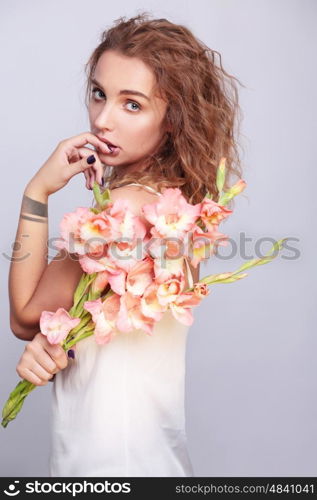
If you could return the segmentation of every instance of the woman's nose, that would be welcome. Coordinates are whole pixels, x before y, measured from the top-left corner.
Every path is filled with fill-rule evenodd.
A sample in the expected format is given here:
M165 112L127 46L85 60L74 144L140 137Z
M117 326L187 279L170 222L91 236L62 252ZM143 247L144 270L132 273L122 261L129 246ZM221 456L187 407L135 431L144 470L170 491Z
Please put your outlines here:
M95 125L99 130L106 129L112 130L114 127L114 106L112 106L108 103L105 103L98 115L96 116L95 121Z

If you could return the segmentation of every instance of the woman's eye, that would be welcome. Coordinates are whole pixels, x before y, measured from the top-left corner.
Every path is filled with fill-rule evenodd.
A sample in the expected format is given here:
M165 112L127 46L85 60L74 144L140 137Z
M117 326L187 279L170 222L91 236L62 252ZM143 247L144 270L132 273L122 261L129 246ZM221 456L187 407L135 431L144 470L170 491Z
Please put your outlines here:
M128 104L136 105L137 107L137 109L134 108L133 111L136 111L141 109L141 106L137 103L133 101L128 101L127 105Z
M92 89L92 94L95 99L95 100L99 100L100 99L96 99L96 92L99 92L104 93L98 88L96 87Z
M94 100L98 101L102 100L105 96L103 92L98 88L96 87L92 89L91 93L94 99ZM141 110L141 107L137 102L133 101L128 101L127 104L130 104L137 107L135 109L135 107L130 110L131 111L133 112ZM97 97L97 93L100 92L104 95L99 98Z

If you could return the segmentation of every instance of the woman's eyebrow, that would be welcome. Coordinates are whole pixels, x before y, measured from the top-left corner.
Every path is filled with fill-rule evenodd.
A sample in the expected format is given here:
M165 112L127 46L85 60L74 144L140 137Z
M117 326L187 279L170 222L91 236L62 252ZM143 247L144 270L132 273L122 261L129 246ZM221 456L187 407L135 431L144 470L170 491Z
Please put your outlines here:
M149 101L150 101L149 97L142 93L142 92L135 90L123 89L125 90L120 90L119 95L133 94L138 96L143 97ZM104 91L103 87L102 86L96 79L92 79L91 82L93 84L97 85L100 89Z

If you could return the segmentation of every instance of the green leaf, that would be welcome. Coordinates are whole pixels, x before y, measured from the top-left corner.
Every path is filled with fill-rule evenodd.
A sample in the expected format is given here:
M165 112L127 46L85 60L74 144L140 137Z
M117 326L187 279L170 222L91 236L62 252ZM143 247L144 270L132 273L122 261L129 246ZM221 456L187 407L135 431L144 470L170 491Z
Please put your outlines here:
M90 207L90 209L89 210L95 214L99 214L100 213L100 209L99 211L98 209L94 207Z
M3 408L2 413L2 420L1 424L5 429L9 422L15 419L17 415L20 411L23 405L24 401L26 397L31 391L37 387L37 386L33 384L26 380L21 380L17 385L13 391L11 392L9 397Z
M102 194L102 197L104 202L108 202L111 201L111 194L109 189L107 187L107 190L106 188Z
M98 206L98 208L102 209L102 198L99 186L97 182L95 180L93 187L93 191L96 202Z
M109 188L105 189L103 193L101 193L100 188L97 182L95 180L93 187L93 191L96 202L100 211L106 208L106 207L110 200L110 192Z

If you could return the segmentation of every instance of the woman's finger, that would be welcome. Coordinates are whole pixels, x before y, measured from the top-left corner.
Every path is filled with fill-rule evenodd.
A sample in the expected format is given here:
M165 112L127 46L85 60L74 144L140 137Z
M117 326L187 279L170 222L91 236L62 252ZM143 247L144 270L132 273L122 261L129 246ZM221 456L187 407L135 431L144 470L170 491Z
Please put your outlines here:
M84 177L85 175L85 180L86 182L85 181L86 187L89 191L90 189L90 170L92 169L88 168L83 171Z
M86 187L89 191L90 189L90 177L88 171L85 171L84 173L86 180Z
M92 190L96 179L96 172L92 170L90 180L90 186ZM100 181L99 184L101 183Z
M109 153L109 149L107 145L91 132L84 132L84 133L68 138L60 143L67 146L69 143L69 149L67 148L68 153L73 147L80 148L86 145L86 144L90 144L95 147L104 152Z
M74 147L73 147L69 150L68 155L68 159L69 163L74 163L80 160L81 158L78 152L78 149Z
M25 374L20 378L23 378L27 380L33 384L38 386L39 385L45 385L42 379L40 378L28 368L25 368Z
M91 168L87 169L89 170L90 180L92 181L91 188L96 178L99 184L101 184L101 182L103 175L103 165L97 153L89 148L85 147L82 147L77 149L78 153L79 154L81 158L87 158L92 155L96 158L96 160L92 165L91 163Z
M87 171L87 183L86 181L87 189L89 189L90 191L91 187L91 174L92 170L90 167Z
M36 367L39 371L39 373L32 369L34 373L35 373L42 378L44 377L42 375L53 373L57 366L56 362L54 361L50 355L50 354L45 351L41 350L41 351L34 350L32 359L31 360L35 359L37 363Z
M30 367L30 370L38 377L43 381L48 381L48 380L53 374L49 371L45 370L40 364L37 363Z
M24 374L25 372L24 378L26 378L33 383L37 385L42 385L46 384L50 376L47 372L43 373L40 369L39 371L39 365L34 366L26 367L25 367L23 371Z

